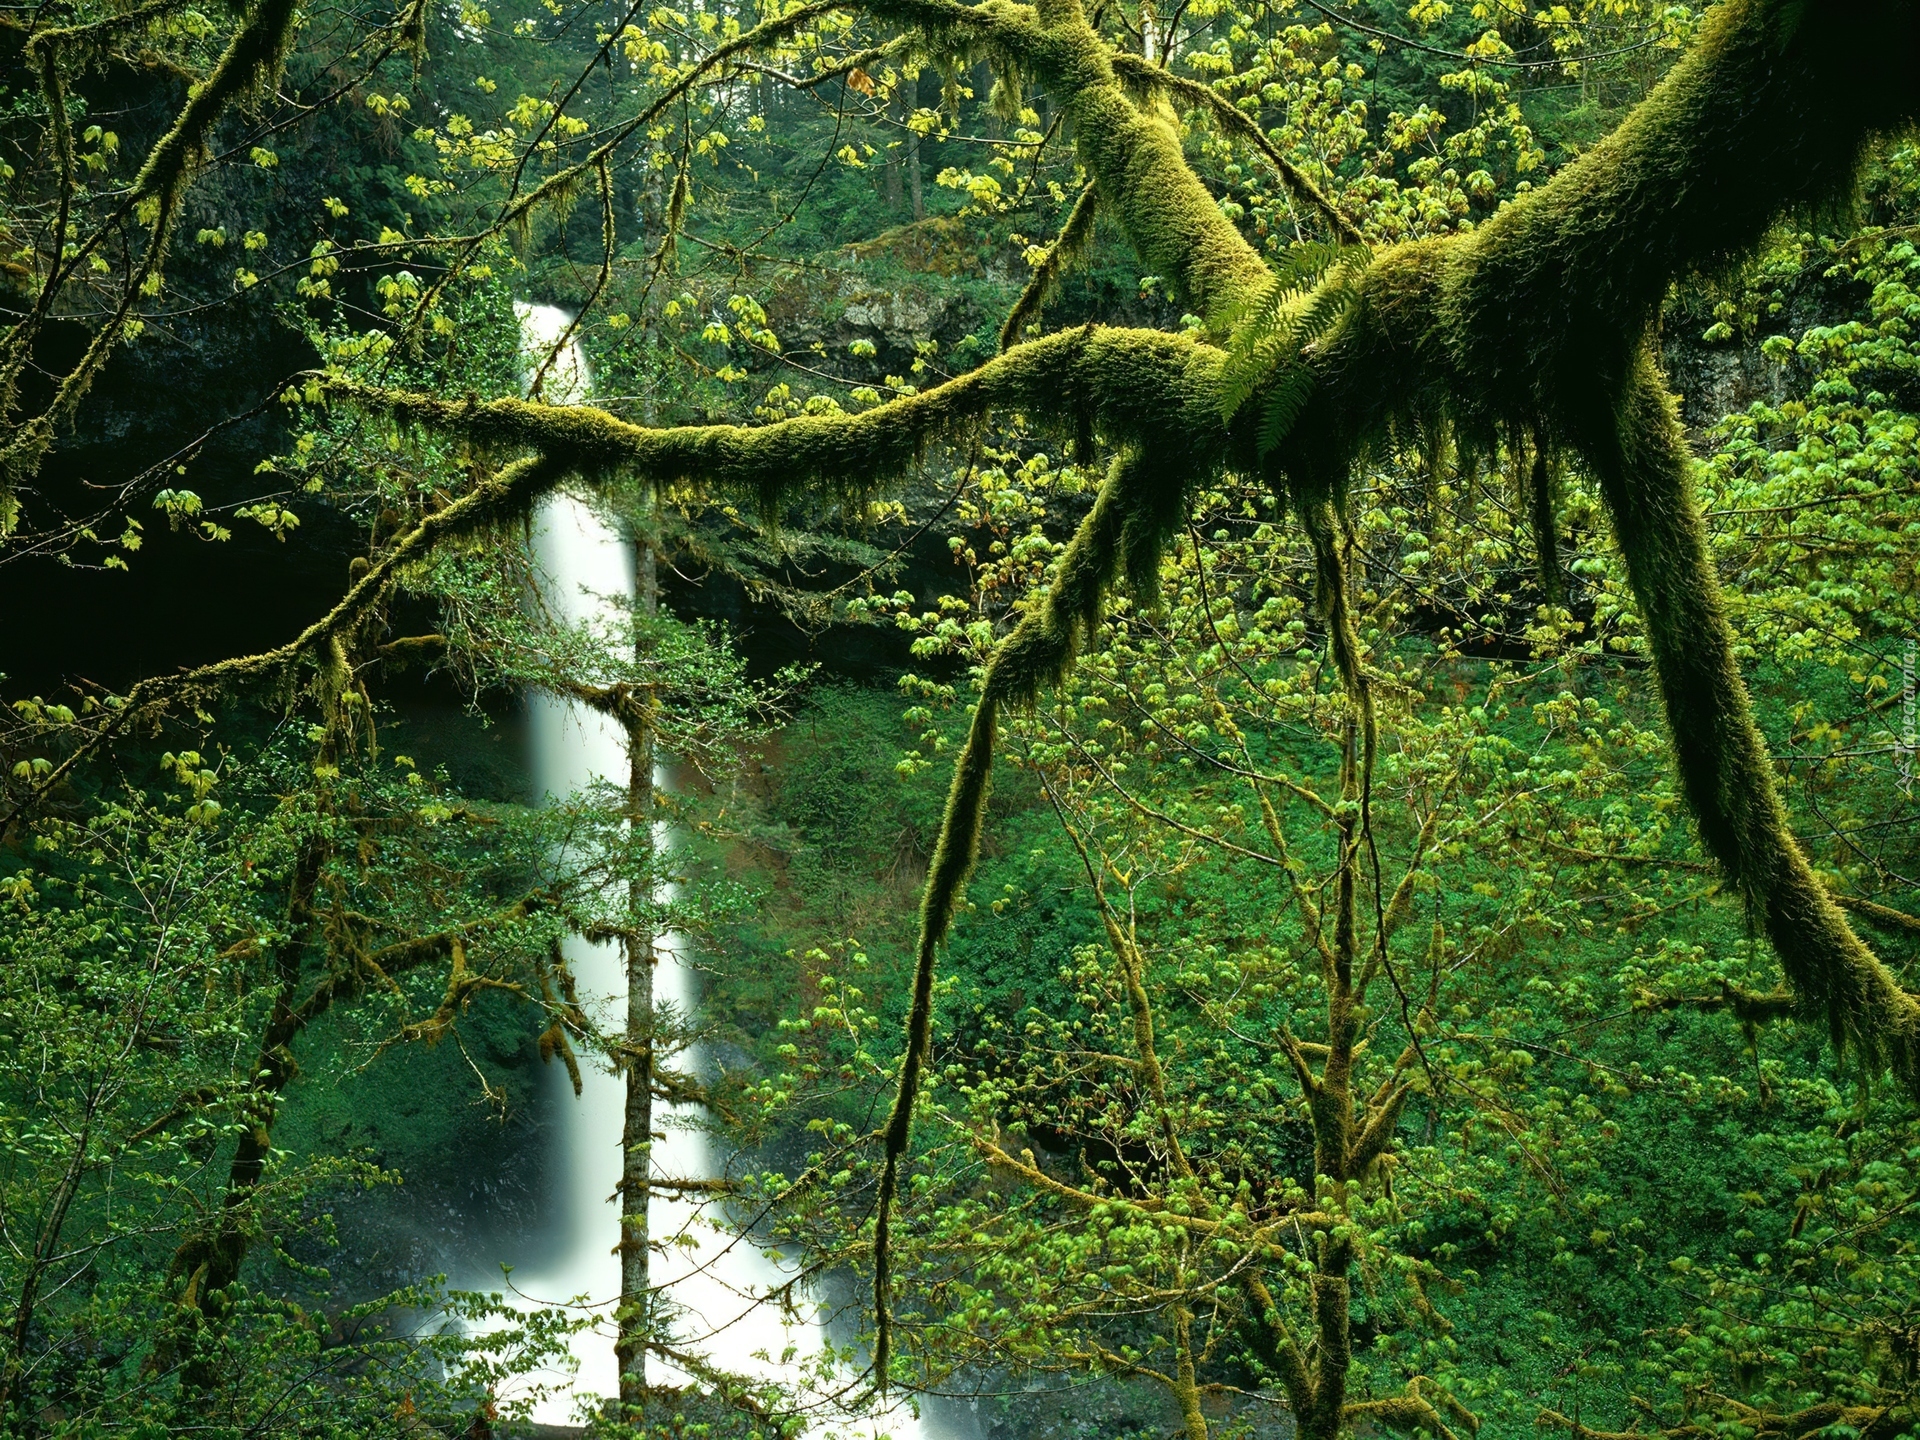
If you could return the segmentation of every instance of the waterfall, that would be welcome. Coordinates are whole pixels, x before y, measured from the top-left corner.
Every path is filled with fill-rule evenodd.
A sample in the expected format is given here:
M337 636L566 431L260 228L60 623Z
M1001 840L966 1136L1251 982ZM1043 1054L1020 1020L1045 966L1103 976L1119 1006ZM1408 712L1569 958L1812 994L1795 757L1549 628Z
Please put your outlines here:
M621 1169L624 1081L581 1055L582 1094L576 1099L561 1067L550 1067L550 1105L559 1118L554 1162L566 1200L547 1223L555 1233L544 1246L527 1237L526 1252L547 1257L512 1271L512 1285L529 1303L572 1304L581 1298L596 1322L573 1340L578 1369L569 1392L545 1400L534 1418L553 1425L575 1420L580 1405L617 1394L613 1315L620 1284L618 1183ZM798 1381L827 1344L817 1306L802 1305L797 1323L760 1299L791 1276L753 1240L729 1229L715 1209L656 1194L649 1205L654 1284L675 1315L675 1344L733 1373ZM578 495L561 490L542 501L533 525L535 562L545 602L556 619L577 623L608 619L635 594L634 553L614 523ZM628 771L624 737L616 723L576 703L543 695L530 698L533 783L536 793L558 798L601 779L624 788ZM580 1001L601 1029L616 1033L624 1027L625 973L619 946L573 939L565 947ZM656 1123L666 1136L653 1147L653 1174L663 1177L703 1179L718 1175L722 1158L683 1106L655 1106ZM657 945L656 1004L691 1016L698 1000L681 938L667 933ZM591 375L578 346L569 341L545 378L546 399L575 404L590 393ZM523 347L536 365L546 357L569 323L559 309L520 302ZM902 1408L859 1425L857 1433L905 1440L931 1440L931 1429ZM516 1260L509 1254L475 1257L475 1270L498 1278L498 1264ZM688 1378L649 1358L649 1379L682 1384ZM670 1060L675 1068L700 1074L704 1057L696 1051ZM656 844L667 843L665 827L656 827Z

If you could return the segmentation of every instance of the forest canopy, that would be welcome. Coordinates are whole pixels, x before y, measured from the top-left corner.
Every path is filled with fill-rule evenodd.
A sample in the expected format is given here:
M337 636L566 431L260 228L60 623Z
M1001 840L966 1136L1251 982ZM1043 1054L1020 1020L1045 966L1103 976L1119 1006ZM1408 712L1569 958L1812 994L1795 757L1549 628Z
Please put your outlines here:
M1 9L0 580L7 597L0 823L0 1430L25 1435L522 1433L558 1412L593 1435L806 1435L865 1424L965 1435L956 1396L1045 1434L1041 1395L1072 1394L1116 1434L1872 1438L1920 1431L1920 1005L1914 593L1920 558L1920 4L1276 0L814 0L668 5L66 0ZM415 1189L558 1233L567 1127L598 1104L619 1111L609 1294L541 1296L427 1262ZM714 1250L767 1255L734 1297L813 1348L757 1358L697 1299ZM589 775L501 757L546 717L608 747ZM568 1366L604 1350L606 1393L571 1386Z

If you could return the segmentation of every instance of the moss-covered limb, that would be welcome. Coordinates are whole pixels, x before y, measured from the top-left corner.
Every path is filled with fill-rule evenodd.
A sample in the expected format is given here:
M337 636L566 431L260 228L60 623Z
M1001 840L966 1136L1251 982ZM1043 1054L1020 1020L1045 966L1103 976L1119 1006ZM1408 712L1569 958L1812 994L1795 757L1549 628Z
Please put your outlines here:
M972 717L966 741L957 762L921 904L920 935L901 1074L883 1139L883 1168L876 1201L874 1292L876 1339L873 1352L875 1384L884 1392L890 1383L891 1345L891 1223L901 1163L910 1142L913 1113L931 1036L933 991L937 949L950 924L975 861L989 783L998 712L998 700L984 693Z
M1592 1428L1555 1410L1543 1409L1536 1420L1540 1428L1555 1428L1569 1431L1574 1440L1652 1440L1656 1436L1664 1436L1671 1440L1685 1440L1689 1437L1709 1435L1713 1433L1708 1427L1697 1425L1686 1425L1665 1430L1645 1431L1637 1428L1625 1431L1611 1431Z
M455 935L448 947L450 965L441 1000L432 1013L423 1019L403 1025L395 1043L409 1044L423 1042L430 1048L451 1033L459 1017L476 995L488 990L502 990L521 998L527 996L524 986L477 972L468 965L465 944Z
M65 83L58 45L44 44L38 47L42 98L45 103L60 188L48 251L50 270L58 274L66 251L75 187L75 162ZM0 375L0 419L8 413L25 350L18 362L10 355L4 371ZM43 320L58 289L52 274L36 298L24 330L35 326ZM28 344L31 336L15 335L10 349ZM37 51L33 41L28 46L29 57Z
M1285 189L1294 199L1317 212L1344 244L1364 244L1364 237L1318 185L1276 147L1254 119L1205 84L1174 75L1132 54L1119 52L1112 59L1116 74L1133 85L1159 90L1209 114L1225 131L1249 144L1272 166Z
M999 350L1003 353L1014 345L1028 325L1034 322L1066 271L1084 257L1093 237L1097 212L1097 189L1091 183L1084 188L1066 219L1057 238L1040 261L1002 326L999 337Z
M1641 992L1634 996L1634 1009L1647 1012L1686 1010L1730 1013L1748 1027L1792 1017L1800 1006L1793 992L1783 989L1761 993L1724 983L1716 994L1670 995Z
M1619 395L1668 288L1679 276L1747 252L1784 210L1832 202L1849 192L1862 150L1872 137L1898 130L1920 115L1920 82L1909 60L1920 48L1920 9L1905 0L1869 0L1843 7L1811 7L1798 0L1731 0L1713 10L1699 43L1611 136L1468 234L1403 245L1382 254L1363 283L1361 302L1345 326L1311 357L1318 397L1285 446L1282 468L1308 488L1336 483L1359 445L1383 436L1393 421L1444 416L1487 445L1516 425L1545 424L1549 441L1563 441L1596 396Z
M203 155L214 126L232 105L273 82L291 42L300 0L259 0L236 30L208 79L190 89L186 104L149 153L112 215L68 256L56 253L27 319L15 329L0 352L0 419L12 413L20 376L31 357L35 341L60 292L107 238L145 207L152 207L146 246L109 321L97 331L79 361L60 380L49 403L0 446L0 484L10 487L36 472L59 427L72 412L124 334L140 288L162 263L183 195ZM49 48L48 73L59 77ZM64 112L55 129L64 128Z
M1148 268L1170 281L1201 314L1268 278L1265 267L1184 159L1176 119L1164 103L1135 104L1116 73L1114 52L1089 23L1078 0L1047 0L1034 8L993 0L970 6L954 0L868 0L864 7L873 16L920 29L934 46L947 44L1030 76L1051 93L1074 124L1076 152L1097 187L1103 211L1116 220Z
M1104 212L1116 220L1147 268L1172 282L1198 314L1209 314L1268 281L1268 270L1184 159L1176 118L1164 102L1142 107L1129 98L1114 72L1111 53L1074 6L1049 35L1074 54L1078 82L1059 97L1075 123L1076 153L1098 187Z
M1202 1407L1197 1379L1192 1332L1193 1315L1190 1307L1183 1299L1175 1301L1172 1307L1176 1372L1170 1381L1170 1388L1181 1414L1183 1429L1188 1440L1208 1440L1209 1430Z
M1718 1401L1739 1424L1766 1440L1799 1440L1824 1430L1842 1427L1856 1432L1864 1440L1875 1440L1903 1432L1913 1416L1909 1406L1861 1405L1829 1400L1789 1413L1759 1408L1731 1397L1717 1396Z
M1377 723L1372 693L1352 615L1345 562L1341 552L1342 532L1338 513L1329 501L1312 501L1303 508L1302 521L1315 562L1316 596L1327 626L1329 649L1336 670L1355 710L1362 742L1362 770L1360 778L1363 791L1369 787L1377 741Z
M1456 1440L1454 1433L1446 1424L1434 1406L1417 1393L1408 1393L1396 1397L1352 1403L1345 1406L1342 1413L1343 1424L1350 1429L1377 1427L1401 1433L1424 1433L1438 1440Z
M1210 406L1220 353L1184 337L1147 330L1089 327L1028 342L953 380L857 414L803 416L762 426L720 425L649 429L621 421L591 406L554 406L506 398L483 404L367 387L346 377L324 377L315 383L338 399L502 451L532 447L591 475L614 473L654 483L691 482L775 512L792 501L834 499L860 502L901 481L931 442L954 434L997 407L1068 427L1084 420L1114 444L1148 440L1160 446L1167 470L1186 474L1220 462L1230 439Z
M360 997L372 987L394 988L394 977L452 957L464 971L466 945L546 910L555 898L548 890L534 890L491 914L438 931L413 936L355 957L352 963L341 965L312 988L289 1012L298 1032L336 1007Z
M1870 923L1890 933L1907 933L1920 932L1920 918L1865 898L1830 891L1835 904L1865 919Z
M1416 885L1438 831L1443 803L1461 777L1457 769L1446 777L1415 838L1412 853L1403 870L1402 875L1380 916L1380 926L1375 945L1383 952L1387 943L1412 916Z
M1351 1285L1349 1274L1353 1259L1353 1242L1336 1233L1320 1239L1311 1288L1316 1346L1311 1404L1297 1416L1299 1440L1333 1440L1340 1434L1346 1407L1347 1382L1351 1366Z
M183 698L215 693L240 682L270 678L303 661L318 659L330 664L334 645L354 633L377 610L402 568L422 560L445 540L527 513L534 502L568 474L567 462L534 455L509 464L469 493L425 518L358 577L336 606L294 638L273 650L222 660L174 674L137 681L98 727L83 734L68 755L37 783L25 790L0 816L0 830L39 805L80 766L118 735Z
M876 19L920 32L932 49L954 48L1021 67L1039 62L1042 45L1035 6L1011 0L984 0L976 5L957 0L862 0L860 8Z
M28 48L42 52L50 48L84 47L95 51L121 33L140 28L165 15L188 8L192 0L143 0L143 2L119 13L76 25L36 29L31 20L24 21L12 15L0 16L0 27L28 33Z
M1250 1231L1230 1223L1187 1214L1171 1215L1166 1203L1150 1195L1134 1197L1109 1192L1097 1194L1063 1182L1033 1163L1030 1151L1018 1159L990 1138L973 1132L968 1139L989 1166L1083 1210L1101 1209L1124 1213L1158 1224L1175 1224L1196 1234L1227 1240L1267 1259L1284 1260L1294 1254L1289 1245L1298 1227L1309 1230L1329 1227L1335 1223L1334 1217L1323 1211L1293 1211Z
M1312 1380L1302 1349L1258 1267L1249 1267L1243 1282L1253 1310L1253 1323L1250 1328L1256 1352L1267 1367L1279 1376L1291 1410L1297 1415L1312 1404Z
M1348 1158L1349 1173L1358 1175L1363 1173L1385 1154L1393 1143L1400 1115L1412 1094L1412 1084L1401 1082L1393 1085L1377 1104L1352 1143Z
M1920 1006L1857 937L1808 863L1789 827L1770 759L1754 721L1689 480L1689 459L1672 405L1649 358L1643 355L1610 436L1595 436L1584 446L1606 500L1653 651L1682 783L1706 850L1719 861L1757 915L1807 1013L1825 1016L1836 1043L1853 1045L1871 1061L1888 1064L1909 1086L1920 1086Z

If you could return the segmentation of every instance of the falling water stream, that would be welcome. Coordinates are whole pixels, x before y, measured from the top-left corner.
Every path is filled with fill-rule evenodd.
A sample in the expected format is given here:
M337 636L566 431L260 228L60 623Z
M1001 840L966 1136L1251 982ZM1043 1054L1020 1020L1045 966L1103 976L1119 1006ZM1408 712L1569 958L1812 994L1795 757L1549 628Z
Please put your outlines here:
M512 1254L471 1256L480 1283L510 1263L513 1288L531 1304L584 1304L595 1322L573 1339L578 1371L566 1389L543 1402L533 1418L552 1425L575 1421L582 1407L617 1393L613 1314L620 1285L618 1184L621 1170L624 1080L582 1059L580 1097L557 1066L546 1075L558 1136L554 1151L563 1201L545 1224L554 1233L526 1240L524 1266ZM802 1307L797 1322L762 1299L791 1276L751 1238L729 1229L716 1210L656 1193L649 1206L653 1281L675 1314L675 1344L731 1373L798 1382L827 1343L817 1304ZM561 490L543 501L535 518L533 550L545 602L557 620L579 624L611 620L635 592L634 552L613 522L578 495ZM578 704L543 695L529 699L534 791L559 798L602 779L626 787L625 739L616 723ZM575 939L566 948L579 999L601 1029L615 1033L624 1028L625 976L619 945ZM654 1111L665 1138L653 1147L653 1172L661 1177L714 1179L723 1162L710 1136L681 1105ZM685 1017L693 1015L698 999L680 937L668 934L658 944L655 1003ZM525 350L538 364L564 334L570 318L557 308L517 302ZM591 376L578 346L569 340L544 380L546 399L575 404L590 392ZM834 1432L932 1440L934 1427L903 1409ZM650 1357L649 1380L673 1384L688 1380ZM676 1059L676 1068L700 1073L704 1058L697 1049Z

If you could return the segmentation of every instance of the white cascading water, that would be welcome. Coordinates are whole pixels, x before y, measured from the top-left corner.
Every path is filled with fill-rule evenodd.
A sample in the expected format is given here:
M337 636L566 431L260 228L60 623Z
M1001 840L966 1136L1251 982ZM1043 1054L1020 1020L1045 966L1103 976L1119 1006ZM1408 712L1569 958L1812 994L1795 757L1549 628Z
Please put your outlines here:
M563 1425L618 1389L612 1316L620 1285L618 1184L621 1171L624 1081L582 1057L580 1098L558 1065L547 1076L560 1119L556 1161L565 1205L549 1222L565 1237L555 1261L512 1271L512 1287L530 1303L587 1305L596 1323L573 1340L579 1370L565 1391L543 1402L534 1419ZM653 1277L675 1315L675 1344L733 1373L798 1382L827 1341L817 1314L792 1324L761 1298L791 1277L751 1239L725 1228L723 1215L656 1194L649 1207ZM561 491L542 501L534 524L534 554L546 603L556 619L573 623L611 622L636 592L633 551L613 523L577 495ZM535 791L559 798L602 779L625 789L628 757L619 726L583 706L543 695L530 698ZM566 946L580 1001L604 1031L624 1028L625 976L619 947L576 939ZM680 1107L656 1107L656 1121L666 1138L653 1149L654 1173L661 1177L712 1179L720 1169L708 1134ZM697 1000L677 935L662 936L655 982L656 1003L688 1016ZM525 350L537 364L549 354L569 324L569 316L553 307L516 302ZM546 375L543 393L550 402L577 403L588 395L592 379L580 349L570 340ZM931 1440L931 1427L903 1408L834 1432ZM684 1383L686 1378L649 1359L654 1382ZM698 1051L673 1059L674 1068L700 1073ZM503 1256L474 1257L495 1280Z

